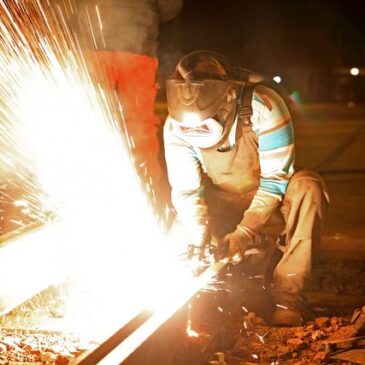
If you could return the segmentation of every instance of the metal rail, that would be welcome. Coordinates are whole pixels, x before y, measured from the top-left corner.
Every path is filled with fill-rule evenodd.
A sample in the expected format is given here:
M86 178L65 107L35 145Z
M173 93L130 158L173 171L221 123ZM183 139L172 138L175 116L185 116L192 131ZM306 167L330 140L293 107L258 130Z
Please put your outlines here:
M121 364L133 353L151 336L170 318L185 304L191 299L194 295L209 279L215 275L228 263L228 259L223 259L209 266L200 276L193 279L191 284L186 289L175 295L174 299L153 313L146 311L140 313L127 324L94 349L82 354L73 361L70 365L90 365L94 364L111 365Z
M60 281L59 274L60 270L55 270L60 242L49 242L54 238L52 225L32 225L8 234L0 240L0 274L5 270L7 274L16 268L17 261L23 270L29 273L18 278L14 275L0 285L0 314L5 314L50 285ZM223 259L207 267L199 276L191 278L184 288L179 288L178 292L171 296L171 299L155 312L145 310L139 313L126 324L113 333L94 349L82 353L71 363L72 365L103 364L121 364L133 353L168 320L193 297L196 292L228 263L228 259ZM39 262L35 259L30 260L29 257L34 257L30 253L35 251L42 253L37 255ZM36 266L43 268L38 272L31 269ZM26 260L21 262L21 257Z
M92 350L87 351L78 356L75 360L70 363L70 365L79 365L96 364L105 357L111 352L122 342L127 338L139 327L144 323L152 316L152 312L148 311L143 311L137 315L125 325L108 338L96 348Z

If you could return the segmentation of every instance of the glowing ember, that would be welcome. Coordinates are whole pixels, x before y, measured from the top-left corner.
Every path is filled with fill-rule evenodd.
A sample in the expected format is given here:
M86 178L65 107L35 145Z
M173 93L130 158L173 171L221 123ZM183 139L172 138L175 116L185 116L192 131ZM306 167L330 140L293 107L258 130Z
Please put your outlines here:
M188 318L186 332L189 337L199 337L199 335L196 331L192 330L192 326L191 313L192 306L190 302L188 305Z
M187 328L186 331L188 336L191 337L199 337L199 335L196 331L192 330L191 325L191 320L188 320Z
M148 252L153 246L155 254L148 254L151 259L160 251L161 241L156 222L140 189L139 184L118 128L118 110L114 109L109 97L91 78L85 65L85 60L65 25L62 13L56 14L49 9L44 10L39 2L12 2L8 4L1 0L0 7L2 22L0 29L0 77L2 86L0 90L1 142L1 169L5 176L17 171L18 187L26 192L23 200L33 206L33 219L44 222L57 220L62 223L55 226L53 239L48 236L46 245L50 246L61 237L64 251L59 258L79 285L75 291L79 297L81 288L83 292L99 292L97 300L90 302L100 306L100 298L110 298L110 293L120 286L125 290L133 290L144 285L142 276L121 285L121 278L134 269L130 261L127 266L124 261L134 253L133 246L137 244ZM135 232L140 231L142 221L144 235L135 239ZM33 241L40 245L40 237L34 234ZM138 214L133 216L127 207L132 207ZM116 307L119 299L113 297L112 302ZM34 256L41 255L42 251L34 250ZM159 279L158 274L149 276L155 280ZM125 303L127 307L133 308L133 303ZM82 299L82 311L86 309ZM132 302L139 302L135 297Z
M284 309L288 309L288 307L280 304L276 304L277 307Z
M272 331L271 330L267 331L264 335L260 335L257 333L255 333L255 336L259 339L262 344L265 344L265 340L263 339Z

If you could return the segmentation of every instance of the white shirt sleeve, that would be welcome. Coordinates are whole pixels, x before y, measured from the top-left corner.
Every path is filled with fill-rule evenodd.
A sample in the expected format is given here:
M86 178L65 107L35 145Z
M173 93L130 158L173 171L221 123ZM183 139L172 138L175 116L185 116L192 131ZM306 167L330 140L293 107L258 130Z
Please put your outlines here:
M190 240L189 244L200 245L206 237L207 229L207 208L204 199L204 192L201 180L201 176L202 168L197 154L193 147L188 144L174 134L170 116L168 117L164 126L164 141L165 155L167 167L168 177L172 190L172 202L179 218L188 231Z

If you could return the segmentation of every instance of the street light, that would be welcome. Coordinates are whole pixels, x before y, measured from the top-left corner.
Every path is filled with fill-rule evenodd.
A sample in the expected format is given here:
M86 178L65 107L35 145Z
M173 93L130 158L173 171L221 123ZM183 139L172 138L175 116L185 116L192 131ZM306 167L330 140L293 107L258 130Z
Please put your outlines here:
M359 75L359 68L355 67L351 68L350 71L351 75L355 76Z

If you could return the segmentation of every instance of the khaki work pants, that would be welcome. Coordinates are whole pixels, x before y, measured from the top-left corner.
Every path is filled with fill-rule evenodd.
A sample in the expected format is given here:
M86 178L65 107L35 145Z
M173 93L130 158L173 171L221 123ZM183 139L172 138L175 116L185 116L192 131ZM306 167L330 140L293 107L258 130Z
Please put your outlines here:
M285 221L286 243L282 246L283 256L276 267L274 274L274 281L272 291L273 296L276 303L294 302L305 283L310 277L311 267L314 253L318 248L324 219L329 201L327 189L323 180L318 174L307 170L301 170L295 174L290 181L280 211Z

